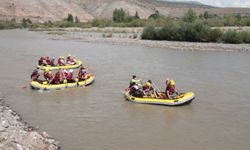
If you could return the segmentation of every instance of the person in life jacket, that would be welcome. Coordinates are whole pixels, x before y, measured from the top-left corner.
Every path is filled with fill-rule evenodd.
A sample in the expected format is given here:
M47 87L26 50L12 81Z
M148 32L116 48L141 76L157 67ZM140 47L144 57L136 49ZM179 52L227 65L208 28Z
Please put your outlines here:
M52 79L52 84L60 84L61 82L61 69L59 69L55 74L53 80Z
M45 60L44 57L40 57L38 61L38 65L43 66L47 64L43 61Z
M65 65L65 61L63 56L60 56L58 60L58 65L60 66L64 66Z
M72 65L76 64L76 60L74 56L71 56L70 54L67 56L66 63Z
M32 82L33 81L38 81L38 79L40 75L41 74L39 74L37 69L35 69L31 75Z
M55 57L52 57L51 62L51 66L55 66Z
M45 69L44 74L45 81L46 80L50 82L53 78L53 75L51 71L49 69Z
M166 87L165 93L167 98L170 99L175 99L178 95L177 91L176 93L175 85L175 81L174 80L170 80L168 81L170 82L166 81L167 86Z
M46 56L45 60L47 65L51 65L51 60L49 56Z
M135 97L143 97L143 92L141 88L140 88L134 81L131 85L129 92L129 94Z
M76 82L75 81L73 74L73 69L72 69L68 71L65 69L63 71L63 75L64 79L66 79L68 83Z
M87 75L87 71L85 66L82 66L79 71L78 73L78 77L79 81L81 81L86 80L87 76L85 75Z
M141 81L141 79L137 79L136 75L133 75L131 81L130 79L130 83L129 87L131 87L133 83L134 83L140 87L142 86Z
M150 80L149 79L143 87L144 95L147 96L151 97L155 97L155 94L154 96L155 92L155 91L152 85L152 81Z

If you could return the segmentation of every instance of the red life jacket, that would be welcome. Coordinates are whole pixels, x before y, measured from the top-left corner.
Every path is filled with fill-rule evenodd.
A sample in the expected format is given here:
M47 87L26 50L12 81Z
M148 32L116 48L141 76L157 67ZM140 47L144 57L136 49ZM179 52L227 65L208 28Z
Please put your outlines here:
M60 72L56 72L55 77L54 75L53 83L58 84L60 84L61 79L60 78Z
M76 63L76 61L74 57L70 57L70 61Z
M58 65L62 66L65 65L64 62L65 61L61 58L59 58L58 61Z
M60 81L60 72L56 72L54 79L55 80Z
M169 84L166 90L169 91L170 96L171 95L175 93L176 92L175 87L176 86L171 86Z
M67 72L66 79L69 80L73 80L74 79L73 74L69 72L68 74Z
M51 61L50 58L47 57L46 60L47 65L51 65Z

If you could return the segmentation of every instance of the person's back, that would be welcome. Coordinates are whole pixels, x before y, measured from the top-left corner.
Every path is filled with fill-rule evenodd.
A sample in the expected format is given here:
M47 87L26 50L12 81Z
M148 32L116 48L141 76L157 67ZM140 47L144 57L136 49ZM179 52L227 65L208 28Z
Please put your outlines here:
M167 98L170 99L174 99L176 97L175 82L174 80L170 80L169 84L167 84L165 92Z
M74 82L75 81L74 78L73 74L73 70L72 69L70 70L69 71L66 75L66 80L69 82Z
M49 65L51 65L51 61L49 56L47 56L45 60L46 60L46 64Z
M64 61L64 57L61 56L58 60L58 65L60 66L64 66L65 65Z
M53 81L53 84L60 84L61 82L61 74L60 76L61 72L59 69L55 74Z
M46 69L44 73L44 76L45 80L49 81L52 80L53 76L52 72Z
M32 82L33 81L37 81L40 75L37 70L36 68L31 75Z
M87 73L86 67L84 66L82 67L81 67L78 73L78 76L79 80L85 80L85 77Z
M38 61L38 65L43 66L44 64L44 59L45 58L41 57L40 58Z

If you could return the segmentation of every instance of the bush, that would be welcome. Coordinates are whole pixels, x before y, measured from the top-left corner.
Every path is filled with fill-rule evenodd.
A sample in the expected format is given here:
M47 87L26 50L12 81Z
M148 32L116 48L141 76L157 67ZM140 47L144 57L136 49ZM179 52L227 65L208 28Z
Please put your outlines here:
M210 19L206 19L204 22L205 24L211 27L223 27L224 25L224 23L222 19L220 18L208 18Z
M191 9L189 9L187 13L184 15L183 20L183 21L188 22L193 22L198 18L196 12Z
M250 43L250 32L248 31L245 31L241 32L243 38L243 42L246 43Z
M156 33L156 39L161 40L171 40L169 41L177 40L181 40L181 35L179 34L180 32L179 33L180 29L180 25L178 23L174 22L170 22L168 23Z
M209 35L210 31L211 31L209 27L205 25L201 22L197 22L199 23L196 23L193 25L196 32L196 34L195 41L204 42L208 42L209 40Z
M155 39L156 35L155 27L153 26L148 26L144 28L143 31L142 35L141 36L142 39L153 40Z
M112 26L112 20L108 19L100 19L96 18L98 19L94 19L91 24L92 24L93 27L108 27Z
M194 42L197 41L197 32L195 28L193 23L184 23L186 24L182 24L182 29L181 29L184 34L183 37L184 35L183 40L186 41L190 41Z
M158 29L151 26L146 27L143 31L142 38L142 39L159 40L179 41L183 41L200 42L216 42L220 41L221 38L223 33L220 29L212 29L206 25L205 25L201 22L189 23L173 21L169 21L164 27Z
M232 30L229 30L225 32L222 38L223 42L227 43L238 44L243 43L243 38L242 34Z
M154 14L152 14L147 18L150 19L156 19L160 18L160 14L158 10L156 10Z
M223 34L223 32L219 29L212 29L210 33L209 34L209 41L214 42L219 42Z
M141 19L135 19L133 20L129 23L128 24L129 27L141 27L145 26L145 21Z
M2 22L0 22L0 30L1 30L6 28L6 24Z

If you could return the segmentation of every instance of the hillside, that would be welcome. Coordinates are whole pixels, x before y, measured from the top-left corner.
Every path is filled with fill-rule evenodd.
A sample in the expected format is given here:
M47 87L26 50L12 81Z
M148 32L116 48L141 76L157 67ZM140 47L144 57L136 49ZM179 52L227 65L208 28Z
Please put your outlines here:
M62 0L1 0L0 3L0 19L8 19L15 18L16 20L20 20L23 18L29 18L34 21L39 21L41 22L49 20L61 20L66 17L68 13L79 16L80 20L83 21L87 21L93 19L93 17L83 9L79 6L73 3Z
M81 21L88 21L94 18L111 18L114 8L122 8L130 14L133 15L137 11L141 18L146 18L157 10L162 14L168 16L179 17L183 15L190 8L194 9L197 13L202 13L206 11L220 15L232 13L238 14L239 13L244 15L246 14L250 14L250 8L219 8L201 4L193 1L187 2L171 2L152 0L0 0L0 20L16 18L14 19L19 20L23 18L29 18L34 21L44 22L50 20L61 20L66 17L70 13L79 17Z

